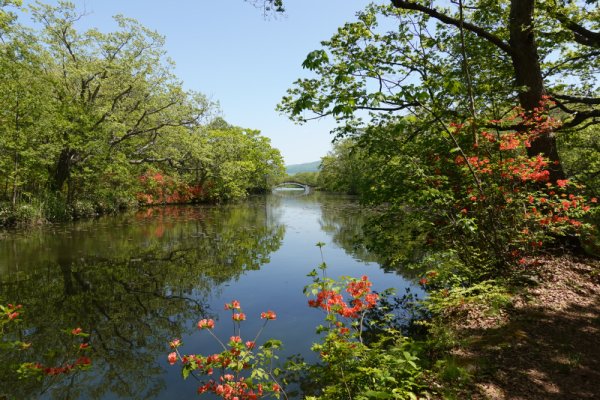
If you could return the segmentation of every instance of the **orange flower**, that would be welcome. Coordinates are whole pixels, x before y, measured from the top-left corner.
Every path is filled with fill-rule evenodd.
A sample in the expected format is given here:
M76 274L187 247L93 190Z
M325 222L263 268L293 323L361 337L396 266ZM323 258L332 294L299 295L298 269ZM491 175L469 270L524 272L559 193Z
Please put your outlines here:
M240 302L236 300L234 300L230 303L225 304L225 309L228 310L237 310L241 309Z
M235 313L232 315L232 319L235 321L242 321L246 320L246 315L243 313Z
M276 319L276 315L274 311L269 310L266 312L262 312L260 316L261 319L271 320L275 320Z
M168 356L168 361L170 365L174 365L177 361L177 356L176 352L171 352Z
M214 327L214 321L211 319L203 319L199 321L197 325L199 329L213 329Z

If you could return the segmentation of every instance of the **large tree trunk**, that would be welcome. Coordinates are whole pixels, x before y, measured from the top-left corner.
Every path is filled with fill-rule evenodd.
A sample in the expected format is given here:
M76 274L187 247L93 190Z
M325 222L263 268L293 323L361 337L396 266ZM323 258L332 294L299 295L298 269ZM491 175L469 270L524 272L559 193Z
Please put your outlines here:
M64 148L61 152L58 160L55 166L51 183L51 189L54 191L61 191L65 183L70 175L72 164L73 158L75 154L74 150L68 148Z
M509 43L512 49L511 57L515 74L515 82L519 90L519 101L522 108L527 112L531 112L541 104L545 91L533 27L533 17L535 5L535 0L511 0L511 8L509 18L509 24L510 36ZM565 174L562 167L557 149L555 132L549 131L540 135L532 141L528 151L529 156L543 155L551 161L550 168L550 181L555 182L559 179L565 179ZM572 235L560 236L559 243L577 253L584 252L579 237Z
M527 112L531 112L540 105L545 92L533 27L533 16L535 5L535 0L511 0L511 6L509 18L510 44L512 51L511 57L515 75L515 82L519 89L519 101L522 108ZM552 162L550 168L550 180L554 182L558 179L564 179L565 175L561 165L553 132L547 132L534 139L528 151L528 156L535 156L541 154L548 158Z
M462 27L472 32L482 39L490 42L511 57L515 76L515 82L519 89L519 101L522 108L527 112L531 112L539 106L545 92L542 74L539 61L534 31L534 20L535 0L511 0L510 4L509 25L510 38L508 44L499 37L486 29L453 17L438 11L434 7L425 5L408 0L390 0L394 6L402 9L413 10L426 14L446 24ZM529 156L543 155L552 161L550 179L554 181L565 177L557 150L555 137L552 131L536 137L528 151Z

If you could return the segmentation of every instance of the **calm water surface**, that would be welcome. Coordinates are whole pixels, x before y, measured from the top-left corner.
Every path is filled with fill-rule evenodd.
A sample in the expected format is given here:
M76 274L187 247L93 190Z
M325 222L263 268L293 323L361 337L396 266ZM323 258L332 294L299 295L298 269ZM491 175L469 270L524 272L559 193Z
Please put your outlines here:
M323 321L323 313L309 307L301 289L311 281L305 276L322 261L316 242L326 242L323 252L332 277L369 275L377 291L393 286L400 292L409 285L401 276L384 272L369 253L355 243L362 219L359 208L350 198L317 194L303 195L299 192L287 192L253 199L238 205L152 208L138 212L69 224L48 226L33 231L4 233L0 237L0 300L24 304L25 309L20 340L33 343L34 351L1 353L0 392L18 399L44 398L71 399L172 399L195 398L196 381L182 381L179 367L170 367L166 359L169 339L182 338L184 353L206 353L220 350L209 335L194 328L199 319L210 317L217 321L216 335L228 338L232 332L230 316L223 308L223 303L238 299L249 319L242 326L242 335L251 340L261 324L259 313L271 308L279 316L265 330L261 339L274 338L283 340L285 348L280 357L301 353L309 360L315 358L308 348L315 339L314 327ZM38 361L57 365L71 344L65 330L77 326L91 333L93 370L36 383L25 381L15 384L12 366L24 361Z

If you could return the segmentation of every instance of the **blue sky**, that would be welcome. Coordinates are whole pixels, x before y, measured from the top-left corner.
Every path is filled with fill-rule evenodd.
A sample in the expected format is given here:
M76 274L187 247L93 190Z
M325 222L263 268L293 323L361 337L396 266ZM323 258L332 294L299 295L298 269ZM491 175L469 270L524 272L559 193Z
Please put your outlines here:
M183 81L186 88L202 92L220 103L223 116L229 123L259 130L272 139L272 145L280 149L287 165L318 160L330 150L332 137L328 132L335 126L332 120L313 121L303 126L296 125L275 111L275 107L295 79L309 75L300 66L307 53L320 47L320 40L328 39L343 22L354 20L355 13L366 5L368 1L328 0L290 0L286 1L287 15L274 19L265 19L259 10L241 0L161 0L73 0L77 7L89 13L82 22L82 27L96 27L103 31L113 29L112 15L119 14L134 18L165 36L167 53L176 63L176 75ZM56 3L56 0L46 0L45 3Z

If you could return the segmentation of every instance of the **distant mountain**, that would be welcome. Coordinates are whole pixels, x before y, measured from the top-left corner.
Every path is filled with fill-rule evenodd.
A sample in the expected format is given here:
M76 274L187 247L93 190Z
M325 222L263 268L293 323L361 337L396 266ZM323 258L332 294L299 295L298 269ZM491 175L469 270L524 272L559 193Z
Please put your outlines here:
M316 161L312 162L299 164L287 165L286 167L286 171L288 175L293 175L297 173L304 172L317 172L319 168L320 162L321 161Z

